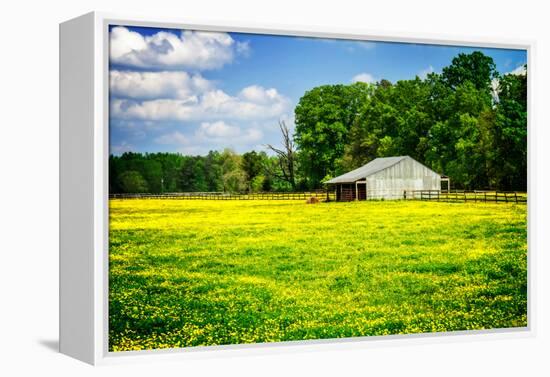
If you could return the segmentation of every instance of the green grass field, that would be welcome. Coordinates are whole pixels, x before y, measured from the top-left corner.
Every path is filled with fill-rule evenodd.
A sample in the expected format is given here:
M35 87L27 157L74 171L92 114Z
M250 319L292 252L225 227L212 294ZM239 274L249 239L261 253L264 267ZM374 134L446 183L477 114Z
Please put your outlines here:
M110 200L110 261L109 348L113 351L364 336L527 326L527 273L526 206L519 204L445 203L410 201L377 201L307 205L300 201Z

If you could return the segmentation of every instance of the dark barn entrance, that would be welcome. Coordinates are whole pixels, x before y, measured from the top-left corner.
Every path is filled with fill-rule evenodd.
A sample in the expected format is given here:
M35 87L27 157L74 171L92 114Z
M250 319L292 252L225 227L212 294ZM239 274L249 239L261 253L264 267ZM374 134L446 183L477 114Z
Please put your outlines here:
M336 184L336 201L341 201L366 200L367 198L366 181L359 181L354 183Z

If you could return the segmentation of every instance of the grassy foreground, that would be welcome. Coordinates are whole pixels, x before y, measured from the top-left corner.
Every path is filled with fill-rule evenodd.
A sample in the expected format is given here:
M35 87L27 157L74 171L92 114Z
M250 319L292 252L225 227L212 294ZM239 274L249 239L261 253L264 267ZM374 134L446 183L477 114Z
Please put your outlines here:
M511 204L430 203L414 201L305 204L297 201L110 200L110 260L109 349L114 351L224 344L264 342L527 326L526 206Z

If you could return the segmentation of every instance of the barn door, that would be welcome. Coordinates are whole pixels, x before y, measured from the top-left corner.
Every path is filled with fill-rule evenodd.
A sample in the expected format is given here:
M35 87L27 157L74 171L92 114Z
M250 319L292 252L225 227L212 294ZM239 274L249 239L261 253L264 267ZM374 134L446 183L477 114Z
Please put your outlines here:
M367 196L367 183L365 182L357 182L357 199L360 200L366 200Z

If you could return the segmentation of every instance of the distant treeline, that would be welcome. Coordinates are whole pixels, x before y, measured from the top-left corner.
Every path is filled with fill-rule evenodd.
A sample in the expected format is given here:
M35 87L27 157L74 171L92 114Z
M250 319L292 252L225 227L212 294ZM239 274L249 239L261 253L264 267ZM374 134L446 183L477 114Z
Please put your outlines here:
M324 181L360 166L378 157L409 155L440 173L448 175L455 188L478 189L527 190L527 73L499 74L492 59L479 51L471 54L459 54L440 74L432 73L425 78L398 81L394 84L384 79L375 84L357 83L346 85L323 85L306 92L295 109L295 129L293 134L284 123L280 124L282 148L267 146L275 155L252 151L240 155L228 149L221 152L211 151L205 156L185 156L174 153L154 153L150 154L130 153L110 157L110 188L112 193L199 191L251 192L301 190L319 188Z
M287 182L277 177L277 169L278 157L270 157L264 152L248 152L240 155L229 149L220 152L211 150L206 156L187 156L175 153L138 153L128 152L118 156L110 156L110 193L151 193L174 192L242 192L279 191L289 191L293 188Z

